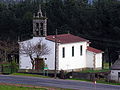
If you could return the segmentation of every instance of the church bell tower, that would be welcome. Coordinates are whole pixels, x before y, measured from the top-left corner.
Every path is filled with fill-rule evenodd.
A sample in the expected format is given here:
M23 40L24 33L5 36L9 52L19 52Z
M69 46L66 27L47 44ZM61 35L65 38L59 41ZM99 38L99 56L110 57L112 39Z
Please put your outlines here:
M44 17L41 10L41 6L39 6L39 11L38 11L36 16L34 13L33 20L33 36L36 37L43 37L47 36L47 19L45 15Z

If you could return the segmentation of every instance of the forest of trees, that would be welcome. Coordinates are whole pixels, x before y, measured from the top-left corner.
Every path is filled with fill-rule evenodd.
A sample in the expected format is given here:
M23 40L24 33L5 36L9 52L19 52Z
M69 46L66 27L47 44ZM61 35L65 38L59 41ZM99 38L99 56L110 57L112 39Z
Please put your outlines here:
M58 29L58 34L61 34L70 32L70 33L87 39L91 41L91 46L102 50L105 51L105 60L112 62L118 58L118 53L116 52L120 50L120 1L114 0L97 0L91 4L88 4L87 0L19 0L19 2L14 2L10 3L4 2L0 2L0 40L5 40L9 38L11 40L17 41L17 40L19 36L21 40L27 39L32 37L32 23L33 13L36 13L38 10L39 4L41 4L43 14L47 16L48 20L48 35L53 34L55 34L55 30Z

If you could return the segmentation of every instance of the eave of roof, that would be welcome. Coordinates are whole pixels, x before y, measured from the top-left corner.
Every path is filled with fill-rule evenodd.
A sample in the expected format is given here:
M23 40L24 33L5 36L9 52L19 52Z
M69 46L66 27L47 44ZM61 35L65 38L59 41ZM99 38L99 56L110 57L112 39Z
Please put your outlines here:
M96 53L103 53L103 51L96 49L92 47L89 47L88 45L87 49L88 51Z

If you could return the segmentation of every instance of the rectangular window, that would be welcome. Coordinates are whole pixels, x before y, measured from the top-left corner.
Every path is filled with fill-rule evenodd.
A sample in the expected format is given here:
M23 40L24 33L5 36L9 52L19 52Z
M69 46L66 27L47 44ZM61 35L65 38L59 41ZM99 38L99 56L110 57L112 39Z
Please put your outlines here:
M82 50L83 48L81 44L80 49L80 55L84 54L83 53Z
M63 46L62 51L62 55L63 53L62 57L64 58L65 56L65 48Z
M72 58L74 55L74 45L72 48Z
M120 72L118 72L118 76L120 79Z

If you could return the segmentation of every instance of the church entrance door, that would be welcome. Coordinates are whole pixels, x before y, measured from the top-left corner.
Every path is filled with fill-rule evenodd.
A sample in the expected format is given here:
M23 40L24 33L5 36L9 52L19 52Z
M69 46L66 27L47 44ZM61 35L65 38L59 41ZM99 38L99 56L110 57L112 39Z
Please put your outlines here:
M35 61L35 70L42 70L40 69L44 68L44 62L43 58L36 58Z

